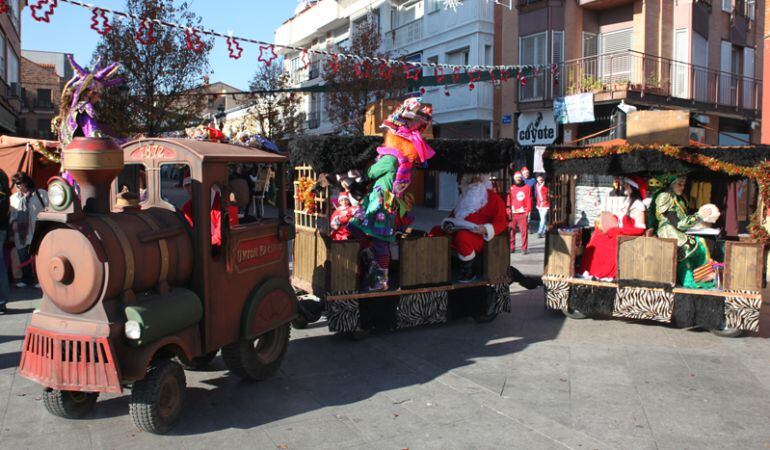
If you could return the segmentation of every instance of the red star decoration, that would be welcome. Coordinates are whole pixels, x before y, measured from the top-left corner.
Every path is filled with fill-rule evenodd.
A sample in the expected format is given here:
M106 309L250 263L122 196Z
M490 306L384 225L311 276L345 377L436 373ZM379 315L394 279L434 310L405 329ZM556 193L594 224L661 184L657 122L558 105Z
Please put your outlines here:
M417 67L410 64L405 64L404 68L406 79L411 79L415 81L418 81L421 70Z
M156 42L156 39L154 35L154 22L148 18L141 21L135 37L138 42L146 46Z
M58 0L38 0L36 4L30 6L31 12L33 19L39 22L43 22L50 23L50 17L54 14L54 10L58 5ZM38 11L42 11L42 15L38 15ZM47 7L47 10L43 10L44 7Z
M231 36L227 37L227 43L229 55L230 58L235 59L240 59L243 53L243 49L237 39ZM267 63L268 67L271 64Z
M197 30L192 28L186 28L185 31L185 36L186 48L195 52L198 53L202 52L204 49L204 43L202 42Z
M443 84L445 80L444 69L442 66L438 66L434 67L434 76L436 79L436 83L441 84Z
M452 77L452 83L455 84L459 83L461 76L461 71L460 67L455 67L453 68Z
M263 62L267 67L271 66L272 62L278 58L278 55L276 54L274 46L272 44L267 46L263 45L259 45L260 53L257 61ZM264 59L265 51L269 50L269 59Z

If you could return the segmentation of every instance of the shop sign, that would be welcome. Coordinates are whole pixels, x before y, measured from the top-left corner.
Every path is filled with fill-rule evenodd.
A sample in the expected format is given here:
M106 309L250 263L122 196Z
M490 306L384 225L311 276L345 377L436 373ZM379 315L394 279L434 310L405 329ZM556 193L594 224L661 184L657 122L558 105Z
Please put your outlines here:
M549 145L553 143L558 136L558 129L554 119L553 112L548 110L533 112L525 112L520 114L518 120L517 142L521 145Z

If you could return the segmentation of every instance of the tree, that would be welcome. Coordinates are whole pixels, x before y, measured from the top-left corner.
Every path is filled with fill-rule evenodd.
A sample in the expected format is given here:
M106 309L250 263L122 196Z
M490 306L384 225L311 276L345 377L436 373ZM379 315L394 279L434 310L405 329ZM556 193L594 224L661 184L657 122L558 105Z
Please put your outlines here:
M143 45L137 41L136 36L139 25L135 20L114 18L111 24L113 29L100 39L93 56L94 62L98 60L105 62L116 61L122 64L121 77L125 80L122 89L113 89L104 93L97 108L100 122L118 136L128 136L140 133L150 136L156 136L162 132L180 130L199 120L206 103L205 96L190 95L209 71L208 54L212 47L212 40L202 38L202 51L198 52L187 49L183 31L157 25L153 27L154 43ZM126 12L136 16L193 26L200 24L200 18L190 11L187 2L176 6L172 0L126 0Z
M253 121L264 137L274 142L295 134L301 127L304 120L304 115L300 113L302 99L301 95L291 92L274 92L278 90L290 88L290 73L282 71L283 63L279 60L275 60L270 66L260 65L249 85L251 91L264 91L253 95L254 104L252 108L253 112L246 121L246 126L249 127Z
M323 78L326 83L335 86L326 92L327 99L326 112L331 121L343 132L358 135L363 135L367 105L377 100L400 94L406 86L403 67L395 65L389 68L381 64L344 58L334 63L326 63L323 72ZM391 53L380 51L382 40L378 24L369 17L353 29L349 47L335 51L366 57L392 59Z

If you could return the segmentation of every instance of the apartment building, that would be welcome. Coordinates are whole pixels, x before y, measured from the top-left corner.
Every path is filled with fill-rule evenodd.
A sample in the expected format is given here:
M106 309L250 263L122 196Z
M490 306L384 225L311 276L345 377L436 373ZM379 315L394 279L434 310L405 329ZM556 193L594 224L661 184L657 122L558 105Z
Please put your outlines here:
M356 24L370 16L379 26L384 49L405 60L427 62L467 65L491 64L494 50L494 3L483 0L466 0L455 10L445 9L443 0L319 0L299 2L294 15L275 31L275 43L308 48L326 49L332 46L345 47ZM494 87L489 83L478 83L475 89L469 90L467 85L450 86L447 93L443 87L427 88L422 98L434 106L434 133L437 137L452 138L475 138L490 137L493 118L492 104ZM446 210L451 209L456 199L456 181L454 175L443 173L428 173L424 180L415 180L424 187L424 195L419 195L425 205ZM295 52L283 52L284 62L295 86L307 87L322 84L322 61L312 59L308 67L303 69L302 55ZM328 120L323 92L305 94L306 134L327 134L336 132L335 126ZM434 75L431 70L425 69L425 75Z
M21 108L20 64L21 54L21 26L20 13L26 2L22 0L12 0L7 2L9 9L8 13L0 15L0 134L16 135L18 131L18 120Z
M19 135L26 137L52 140L57 138L51 129L51 121L59 112L61 94L65 79L58 75L55 64L37 63L22 56L21 67L22 104L19 120Z
M586 143L622 137L622 127L614 127L618 103L622 101L639 109L683 109L691 112L691 138L713 145L736 145L759 142L759 119L761 106L765 2L761 0L518 0L516 11L498 13L496 27L501 36L500 60L508 59L523 64L555 64L558 70L543 70L530 75L525 87L515 82L503 89L495 113L499 117L536 112L552 113L554 98L583 93L593 93L594 122L561 125L557 142L571 142L592 135L598 136L581 142ZM507 125L501 121L495 128L496 134L513 137L515 121ZM611 127L613 132L601 133Z

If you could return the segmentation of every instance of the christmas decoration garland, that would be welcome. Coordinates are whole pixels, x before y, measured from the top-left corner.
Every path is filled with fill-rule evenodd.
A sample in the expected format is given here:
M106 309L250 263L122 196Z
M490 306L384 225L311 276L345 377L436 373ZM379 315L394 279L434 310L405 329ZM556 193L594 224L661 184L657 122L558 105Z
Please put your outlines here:
M31 148L36 152L40 154L49 161L57 164L61 164L61 151L58 147L53 150L49 150L42 142L38 141L31 141L30 144Z
M190 27L186 25L136 15L101 7L75 0L37 0L29 6L32 16L37 22L49 22L60 2L86 9L92 12L92 29L101 35L106 35L113 30L108 15L130 19L138 24L134 37L141 45L151 45L156 42L156 26L179 30L188 50L198 52L204 49L199 39L203 35L226 40L229 58L240 59L244 51L240 44L242 42L259 46L259 61L269 67L278 56L275 50L279 48L300 53L306 68L309 62L307 55L312 54L324 59L335 74L343 60L373 69L362 72L362 77L370 78L374 74L388 74L384 79L389 80L392 73L392 66L404 67L404 76L416 82L430 78L422 75L423 69L433 69L436 74L440 68L442 82L444 70L451 71L452 84L466 83L472 91L477 81L501 82L516 79L522 86L526 85L527 77L536 77L546 68L553 74L558 74L558 65L459 65L409 61L358 55L333 51L286 45L281 45L199 27ZM462 4L460 0L445 0L445 6L453 9ZM512 7L511 0L506 3L499 0L493 3ZM0 7L6 5L5 0L0 0ZM553 76L554 85L558 83L558 78ZM495 71L500 75L496 78Z
M308 214L315 214L315 195L312 191L312 189L315 185L315 180L308 177L303 177L298 179L297 184L297 190L295 197L298 203L302 205L302 210Z

